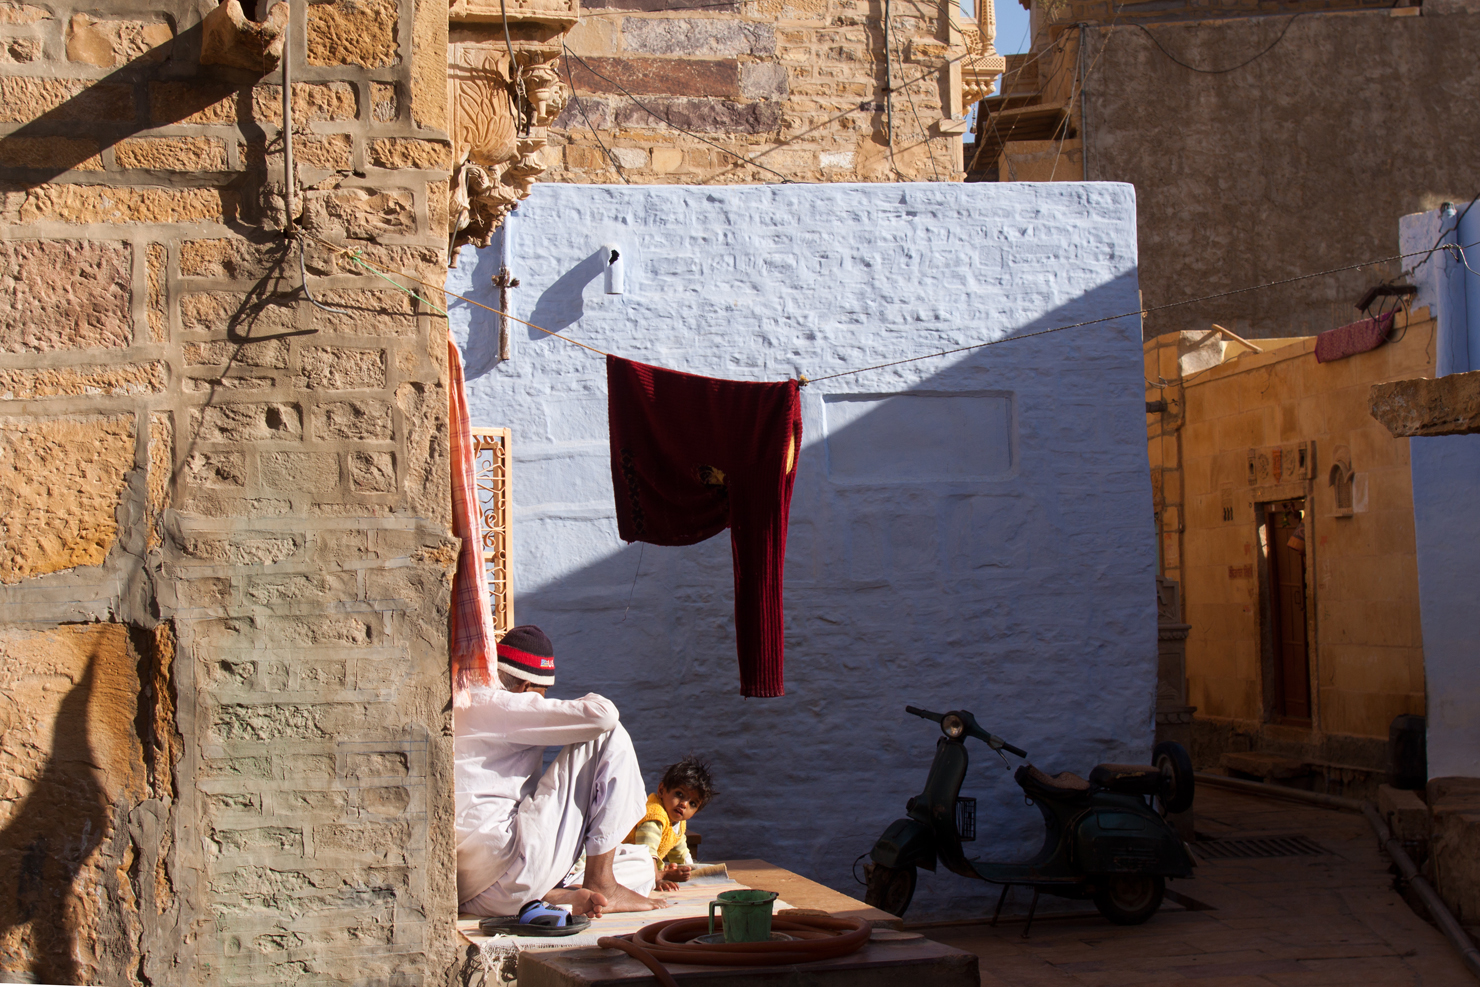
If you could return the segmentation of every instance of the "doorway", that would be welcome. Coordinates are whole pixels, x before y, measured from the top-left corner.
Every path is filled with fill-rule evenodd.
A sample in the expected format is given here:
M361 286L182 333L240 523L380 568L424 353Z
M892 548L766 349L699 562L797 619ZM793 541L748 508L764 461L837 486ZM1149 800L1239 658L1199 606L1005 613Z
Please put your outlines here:
M1312 713L1307 613L1309 602L1306 579L1305 552L1305 513L1303 500L1261 504L1259 540L1261 548L1263 630L1266 710L1270 720L1293 724L1310 724Z

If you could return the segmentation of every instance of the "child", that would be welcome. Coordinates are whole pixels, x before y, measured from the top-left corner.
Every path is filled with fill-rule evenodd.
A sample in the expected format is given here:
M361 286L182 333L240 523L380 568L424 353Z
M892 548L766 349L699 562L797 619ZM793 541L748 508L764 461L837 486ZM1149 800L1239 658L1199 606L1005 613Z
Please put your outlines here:
M624 843L645 845L652 854L657 891L673 891L678 889L677 883L689 879L693 863L686 841L686 822L715 795L707 763L691 755L667 768L657 791L648 796L646 815L625 839Z

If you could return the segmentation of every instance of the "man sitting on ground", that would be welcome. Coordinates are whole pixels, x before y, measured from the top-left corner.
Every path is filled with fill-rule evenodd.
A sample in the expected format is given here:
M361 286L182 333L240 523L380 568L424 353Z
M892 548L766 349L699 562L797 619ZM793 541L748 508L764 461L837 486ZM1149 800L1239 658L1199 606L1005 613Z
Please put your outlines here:
M482 916L515 915L530 900L569 905L575 915L600 916L603 911L641 911L665 906L663 899L646 897L655 877L647 849L621 843L645 812L645 791L635 752L613 702L593 693L576 700L548 700L543 693L554 683L553 645L538 627L528 625L512 628L497 645L497 669L503 688L474 688L470 708L454 710L458 892L461 912ZM564 747L542 774L544 749L550 746ZM584 868L577 867L584 850Z

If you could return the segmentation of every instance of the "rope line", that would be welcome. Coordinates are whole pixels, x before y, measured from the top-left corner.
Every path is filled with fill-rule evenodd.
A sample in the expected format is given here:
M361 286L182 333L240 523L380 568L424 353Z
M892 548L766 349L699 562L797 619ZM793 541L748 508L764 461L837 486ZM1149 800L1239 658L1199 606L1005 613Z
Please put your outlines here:
M1150 307L1004 337L997 339L814 377L799 373L796 379L802 385L898 366L975 350L990 346L1133 317L1143 318L1148 314L1254 291L1295 283L1432 253L1439 249L1456 252L1464 263L1464 250L1480 245L1480 240L1469 244L1448 244L1425 250L1407 252L1326 270L1219 292ZM400 290L423 302L445 317L448 313L387 276L392 274L440 291L444 294L603 356L616 356L589 344L522 319L404 272L387 268L361 257L361 249L338 245L306 231L301 232L370 271Z
M1138 316L1143 317L1148 314L1234 295L1332 275L1422 254L1426 251L1414 251L1323 271L1225 291L1076 323L1001 338L861 368L805 379L807 383L847 376L974 350L997 344ZM1480 244L1476 242L1468 245L1445 245L1461 250Z

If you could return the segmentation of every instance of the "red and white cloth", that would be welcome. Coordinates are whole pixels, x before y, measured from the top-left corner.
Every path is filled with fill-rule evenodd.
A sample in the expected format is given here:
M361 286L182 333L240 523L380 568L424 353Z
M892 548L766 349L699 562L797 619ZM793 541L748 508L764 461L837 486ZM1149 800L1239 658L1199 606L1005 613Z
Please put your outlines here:
M1315 355L1319 363L1330 362L1373 350L1387 341L1393 325L1394 312L1389 312L1379 316L1369 318L1318 334L1316 338Z
M475 452L460 351L449 335L449 439L451 462L452 510L452 533L462 541L453 581L450 623L450 662L454 707L468 708L470 687L479 686L499 689L499 678L491 673L496 660L495 631L482 552L483 539L474 473Z

